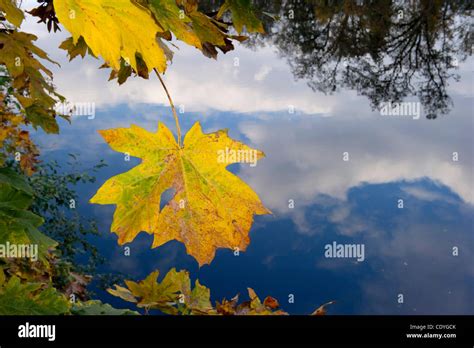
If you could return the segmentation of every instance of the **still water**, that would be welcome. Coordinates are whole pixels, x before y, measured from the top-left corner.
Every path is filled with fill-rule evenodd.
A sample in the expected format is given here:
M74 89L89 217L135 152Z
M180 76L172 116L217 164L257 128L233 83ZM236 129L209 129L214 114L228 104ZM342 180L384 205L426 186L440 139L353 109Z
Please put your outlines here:
M101 236L91 239L108 261L99 272L125 274L127 279L140 280L157 268L163 276L170 268L187 269L193 278L210 288L213 301L232 297L238 293L246 296L246 287L252 287L261 298L271 294L290 314L308 314L324 302L337 301L329 309L329 314L474 314L473 145L473 58L463 59L461 50L452 45L442 52L457 61L455 65L442 65L436 56L416 46L416 65L405 64L402 71L388 63L399 45L393 38L393 45L377 51L370 43L365 53L363 40L354 48L348 40L326 44L338 45L339 49L330 51L313 46L321 38L299 30L309 30L303 24L313 20L305 11L297 22L282 22L266 42L252 41L215 61L206 59L190 48L182 47L166 75L166 82L179 108L183 134L198 120L206 133L229 127L229 135L265 152L266 157L254 167L244 164L231 165L228 169L246 181L274 214L256 217L250 233L251 242L247 250L236 256L232 250L219 250L211 264L200 268L181 243L173 241L151 250L152 236L142 232L130 245L131 256L124 256L124 246L118 246L116 236L109 231L115 206L90 205L88 201L107 178L129 170L141 162L136 158L126 161L123 154L112 151L99 135L97 130L137 125L155 132L159 120L174 130L174 123L163 92L156 79L145 81L134 79L123 86L107 81L107 72L96 70L100 63L90 58L69 63L60 50L55 50L62 37L55 42L40 39L40 46L50 50L63 68L54 72L58 90L72 101L94 103L94 117L74 116L71 126L63 121L60 135L36 134L44 161L55 160L65 164L69 153L77 155L84 170L104 159L108 166L98 171L96 183L79 185L78 209L82 216L97 220ZM328 257L327 249L340 244L353 244L359 247L358 257ZM111 296L93 282L89 287L100 299L117 307L133 307ZM365 61L368 55L386 69L373 68ZM406 109L395 111L394 102L405 102ZM429 63L438 68L436 77L430 76ZM368 71L374 74L365 81L360 76ZM412 53L405 50L400 54L405 57Z

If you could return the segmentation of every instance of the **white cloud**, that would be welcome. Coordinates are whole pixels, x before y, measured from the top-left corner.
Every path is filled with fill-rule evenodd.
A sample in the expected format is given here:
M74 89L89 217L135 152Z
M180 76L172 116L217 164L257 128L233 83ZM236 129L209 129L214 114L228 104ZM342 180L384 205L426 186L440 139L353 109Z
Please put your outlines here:
M442 194L419 187L407 186L401 188L406 193L420 200L427 201L445 200L449 199L449 198Z
M272 67L265 65L264 65L255 73L254 78L257 81L263 81L272 70Z
M314 94L304 81L295 82L289 67L283 59L279 58L274 48L266 47L254 51L241 45L237 49L226 54L220 54L217 61L204 57L197 49L177 43L179 47L165 75L165 81L175 103L185 105L187 111L199 111L205 113L214 110L221 110L254 114L287 110L289 105L294 105L296 111L310 114L329 113L337 102L337 98ZM168 101L158 79L154 76L147 81L140 78L131 78L121 87L114 81L108 81L109 69L98 69L102 62L91 57L77 58L69 63L65 51L58 49L59 44L69 36L66 30L56 33L48 33L44 24L36 23L36 19L29 15L21 28L26 31L33 33L39 37L37 44L47 52L56 61L60 63L61 68L49 65L54 74L54 80L59 92L71 101L81 101L94 102L100 107L115 105L122 103L147 103L168 105ZM29 10L37 4L33 1L26 1L23 7ZM234 66L234 61L238 57L239 66Z
M455 100L458 106L452 113L437 120L386 119L375 113L371 113L366 104L347 102L332 117L316 119L301 117L292 121L275 120L263 123L243 120L240 126L241 132L245 134L256 148L263 150L266 154L266 158L260 161L256 168L243 167L241 173L250 185L257 188L262 199L272 210L282 213L288 213L288 199L294 199L297 206L302 207L312 204L316 195L328 195L345 201L348 190L365 183L376 184L402 180L411 181L428 177L434 181L447 186L466 202L473 204L472 186L473 164L471 101L462 97ZM452 152L459 152L460 160L456 162L452 161ZM349 152L350 161L343 161L343 152ZM367 115L363 117L352 117L353 113ZM411 190L411 194L422 193Z

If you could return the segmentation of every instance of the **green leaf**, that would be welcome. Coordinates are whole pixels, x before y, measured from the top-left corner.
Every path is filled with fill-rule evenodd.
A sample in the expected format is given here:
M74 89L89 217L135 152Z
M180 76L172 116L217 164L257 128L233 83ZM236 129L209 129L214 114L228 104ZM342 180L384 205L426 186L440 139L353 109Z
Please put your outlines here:
M3 167L5 168L0 168L0 184L7 184L16 190L21 191L31 196L33 195L33 191L24 178L16 173L15 171L10 168Z
M232 17L232 21L234 26L238 33L241 33L243 30L244 25L248 32L257 32L264 33L264 29L262 23L255 15L252 5L251 0L226 0L222 6L218 13L217 18L220 18L223 14L225 12L230 9Z
M12 276L8 282L0 289L0 315L57 315L69 313L69 301L61 294L51 287L44 288L44 284L36 283L21 283L19 278Z
M195 285L190 293L190 287L182 290L185 297L184 298L185 307L189 310L190 314L202 315L211 314L215 314L215 310L214 310L210 300L210 289L200 284L198 280L196 280Z
M5 281L5 275L2 267L0 267L0 287L3 286L3 285Z
M0 168L0 244L32 245L38 245L38 255L41 260L45 260L45 256L50 248L54 248L57 244L55 241L40 232L38 228L43 222L42 218L28 210L32 202L32 191L26 182L25 178L11 169L7 168Z
M36 127L39 126L47 133L51 133L55 134L59 133L59 127L57 122L55 118L51 113L52 110L45 109L42 105L35 104L26 108L25 112L27 120L32 123L34 128L38 128Z
M174 268L169 271L161 282L157 281L159 271L152 272L146 279L137 283L132 281L126 281L127 288L115 285L115 289L108 289L108 292L129 302L136 303L138 307L149 309L157 309L167 314L216 314L210 301L210 290L196 281L195 286L192 290L188 271L182 271L177 272Z
M193 31L192 27L188 24L192 21L177 5L175 0L151 0L147 2L149 8L162 28L166 31L173 32L177 39L181 40L191 45L201 49L202 45L199 39Z
M188 274L184 271L177 272L173 267L161 282L157 282L159 271L152 272L147 278L138 283L131 281L125 281L127 288L124 288L116 285L114 289L108 289L109 293L130 302L136 302L138 307L150 309L158 309L167 314L177 314L177 309L172 306L176 304L179 295L181 291L182 285L185 281Z
M85 42L82 36L77 40L77 43L74 43L74 38L70 37L61 43L59 47L60 48L67 51L69 56L69 60L71 61L76 57L79 55L83 58L85 57L88 52L89 52L89 54L93 56L92 52L91 51Z
M71 309L71 314L78 315L139 315L138 312L127 309L117 309L108 304L103 303L98 300L91 300L84 302L79 302L73 305Z

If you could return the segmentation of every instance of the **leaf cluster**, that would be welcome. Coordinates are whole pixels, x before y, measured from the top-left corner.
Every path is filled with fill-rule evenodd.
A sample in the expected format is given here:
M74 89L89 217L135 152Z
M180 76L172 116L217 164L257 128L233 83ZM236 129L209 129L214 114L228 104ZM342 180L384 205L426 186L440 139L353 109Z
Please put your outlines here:
M287 314L281 311L272 311L278 307L276 300L268 298L262 304L253 290L249 288L250 301L237 305L238 295L230 301L223 300L222 303L216 303L215 307L211 304L210 295L210 289L202 285L197 280L192 288L189 272L183 270L177 271L173 267L165 276L160 283L158 281L159 271L154 271L143 280L137 283L129 280L125 281L126 287L115 285L115 287L108 290L109 293L126 301L134 303L140 308L144 308L146 312L153 309L157 309L166 314L181 315L216 315L220 314L224 315L255 314Z
M138 308L143 308L147 314L151 310L158 310L165 314L182 315L287 315L289 314L282 310L278 302L275 298L267 296L262 302L253 289L248 288L249 301L239 302L239 295L234 296L231 300L223 300L212 305L210 289L200 284L199 279L195 281L194 287L191 287L191 281L188 272L184 270L178 271L174 267L166 274L162 280L158 281L159 273L158 269L151 273L141 282L125 281L126 287L116 285L107 291L112 295L118 297L128 302L135 303ZM311 315L325 315L325 307L335 302L329 302L315 310Z
M56 117L55 105L65 99L57 93L52 82L52 73L42 62L56 63L50 59L46 53L35 45L36 36L19 30L25 15L17 6L17 2L13 0L0 0L0 119L0 143L2 147L0 154L0 166L9 158L20 157L20 166L29 176L34 172L37 161L38 151L25 127L30 125L35 129L41 128L48 133L58 133L59 129Z
M248 32L263 32L262 24L255 14L250 0L226 0L217 13L208 14L200 11L198 0L99 0L92 2L84 0L63 0L54 2L55 18L71 33L72 37L64 41L60 47L68 51L70 59L88 54L103 58L105 62L102 66L112 68L110 79L117 79L120 84L125 82L132 73L147 79L151 70L163 73L173 58L173 40L177 39L200 50L207 57L216 58L219 50L224 53L234 49L233 40L242 41L247 37L242 35L245 27ZM32 11L39 16L41 21L46 21L46 5ZM223 20L229 12L233 23ZM51 12L47 12L48 19L52 16Z

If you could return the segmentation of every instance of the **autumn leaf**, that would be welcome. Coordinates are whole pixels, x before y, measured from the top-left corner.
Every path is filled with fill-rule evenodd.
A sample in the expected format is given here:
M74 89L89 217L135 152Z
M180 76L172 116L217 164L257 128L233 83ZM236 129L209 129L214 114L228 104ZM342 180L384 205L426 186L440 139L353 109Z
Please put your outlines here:
M126 301L136 303L139 308L145 308L146 310L157 309L167 314L211 314L213 310L210 300L210 290L200 284L197 280L193 289L191 289L191 283L188 272L183 270L178 272L173 267L166 275L161 282L158 282L159 271L153 272L142 281L137 283L129 280L125 281L127 288L122 287L117 285L113 288L107 290L109 293Z
M236 310L238 303L239 299L239 295L236 295L230 300L223 299L221 302L216 301L216 310L218 314L223 315L234 315L236 314Z
M184 272L177 272L173 268L165 277L161 283L156 282L160 272L158 271L152 272L143 280L137 283L132 281L125 281L127 288L116 285L114 289L108 289L107 291L113 295L121 298L126 301L136 303L138 307L148 309L153 308L162 310L164 313L175 314L177 313L176 308L171 306L177 302L182 283L185 276Z
M182 0L178 0L177 2L184 10L188 18L190 18L192 27L196 35L201 42L201 46L199 48L206 57L217 59L218 52L217 49L221 50L224 53L234 49L232 40L243 41L247 39L247 37L243 36L228 35L229 25L218 18L209 17L209 16L199 11L196 1Z
M54 86L45 79L45 76L52 79L52 73L36 58L39 58L57 64L49 58L47 54L32 43L38 38L34 35L22 32L12 31L14 32L0 32L0 65L5 65L9 75L12 79L13 92L11 93L16 99L21 106L27 121L31 123L34 128L41 127L46 133L58 133L58 128L54 107L57 102L65 99L54 91Z
M286 315L287 313L281 310L273 311L279 307L278 301L272 298L267 297L263 303L261 301L255 292L252 288L248 288L248 291L250 299L250 303L248 307L248 314L253 315Z
M92 280L92 276L81 274L74 272L69 272L67 282L64 287L63 293L69 297L72 295L74 295L76 299L85 300L88 296L87 290L87 286L90 282Z
M56 119L57 114L55 110L56 103L65 99L57 93L51 81L52 73L41 62L47 61L55 64L44 51L37 47L34 43L38 38L34 35L18 31L5 23L3 23L6 28L0 32L0 88L2 92L0 96L0 166L13 157L18 161L23 172L28 175L32 175L36 169L38 161L39 152L30 136L30 130L25 130L26 126L32 126L35 130L40 126L46 133L57 133L59 129ZM19 25L24 13L17 8L14 1L2 0L0 4L0 9L5 12L6 17L12 22Z
M73 38L71 37L67 39L60 44L59 48L66 50L68 52L69 58L70 61L74 59L76 57L80 55L83 59L85 57L87 53L93 55L89 48L85 42L82 36L75 42Z
M37 2L39 6L27 12L35 17L39 18L38 23L45 23L49 33L52 30L56 31L60 30L58 20L54 9L53 0L42 0Z
M0 0L0 12L6 13L5 14L5 18L12 24L17 27L19 27L24 19L24 15L22 11L16 6L16 0Z
M115 288L106 290L114 296L121 298L125 301L135 303L140 308L145 308L146 310L155 309L167 314L180 315L288 315L283 310L279 309L279 305L277 300L268 296L262 303L253 289L248 288L250 300L239 303L239 296L237 295L229 301L224 299L220 302L216 302L215 309L212 305L210 299L210 289L202 285L196 280L193 288L191 288L191 281L189 276L189 272L183 270L178 272L173 267L165 276L162 281L158 281L159 271L154 271L142 281L136 282L125 280L126 288L115 284Z
M156 133L149 132L137 126L100 131L106 142L116 151L123 152L142 159L142 163L129 171L108 179L89 202L99 204L113 204L117 206L110 231L117 233L119 244L130 243L142 230L154 235L153 247L157 247L171 240L177 240L184 243L188 254L194 257L200 265L211 263L217 248L229 248L244 251L249 243L248 234L253 222L253 215L270 214L269 210L264 207L256 193L243 180L226 170L227 165L239 162L236 156L222 162L218 160L218 154L229 149L235 153L254 154L256 160L262 158L264 154L230 138L226 129L205 135L197 121L184 138L184 147L180 148L170 130L160 122ZM161 194L170 189L175 190L172 199L160 210Z
M311 315L319 316L322 315L326 315L327 309L326 311L326 307L335 303L335 301L331 301L322 305L315 310Z
M24 173L29 176L33 174L36 168L38 161L39 152L32 140L28 131L22 129L21 126L24 125L24 116L14 114L8 106L8 102L4 98L0 97L0 166L4 165L7 159L20 154L20 167Z
M56 259L52 253L48 255L47 260L48 262L31 262L31 260L27 258L8 258L4 259L6 263L6 269L9 276L16 276L23 282L50 283L52 279L53 275L53 268L50 264Z
M74 45L82 37L95 56L101 56L110 67L118 71L120 67L120 62L122 58L137 72L136 53L140 54L150 71L155 68L162 72L166 71L166 55L156 39L156 35L164 30L158 26L151 16L148 10L128 0L54 0L54 6L58 19L72 35Z
M148 78L148 73L154 69L162 73L166 70L167 64L173 57L173 52L166 43L174 38L197 48L207 57L216 58L219 50L225 53L234 49L232 40L243 41L248 37L228 34L229 25L218 18L212 17L198 10L197 1L183 0L73 0L54 0L57 18L73 36L59 46L67 51L71 60L80 54L83 58L87 50L95 57L101 56L106 62L103 66L112 68L111 79L118 78L120 85L133 73L144 78ZM239 33L245 23L248 31L263 31L260 21L256 18L250 5L245 2L230 2L224 6L231 11L239 27ZM41 14L45 11L41 7L32 11L37 15ZM125 68L122 61L126 62Z
M183 280L181 285L180 294L178 301L178 308L182 314L205 315L216 314L216 313L212 306L210 299L210 289L200 284L197 279L193 288L191 290L191 283L188 272L182 271L180 272L185 272L186 276Z
M279 307L279 303L278 302L275 298L268 296L267 296L264 301L263 304L267 307L271 309L277 309Z
M239 297L238 295L233 298L229 301L225 299L221 302L216 302L216 310L218 314L225 315L288 315L288 313L280 309L278 301L272 297L268 296L265 299L263 304L255 292L252 288L247 288L250 301L245 301L239 304Z

